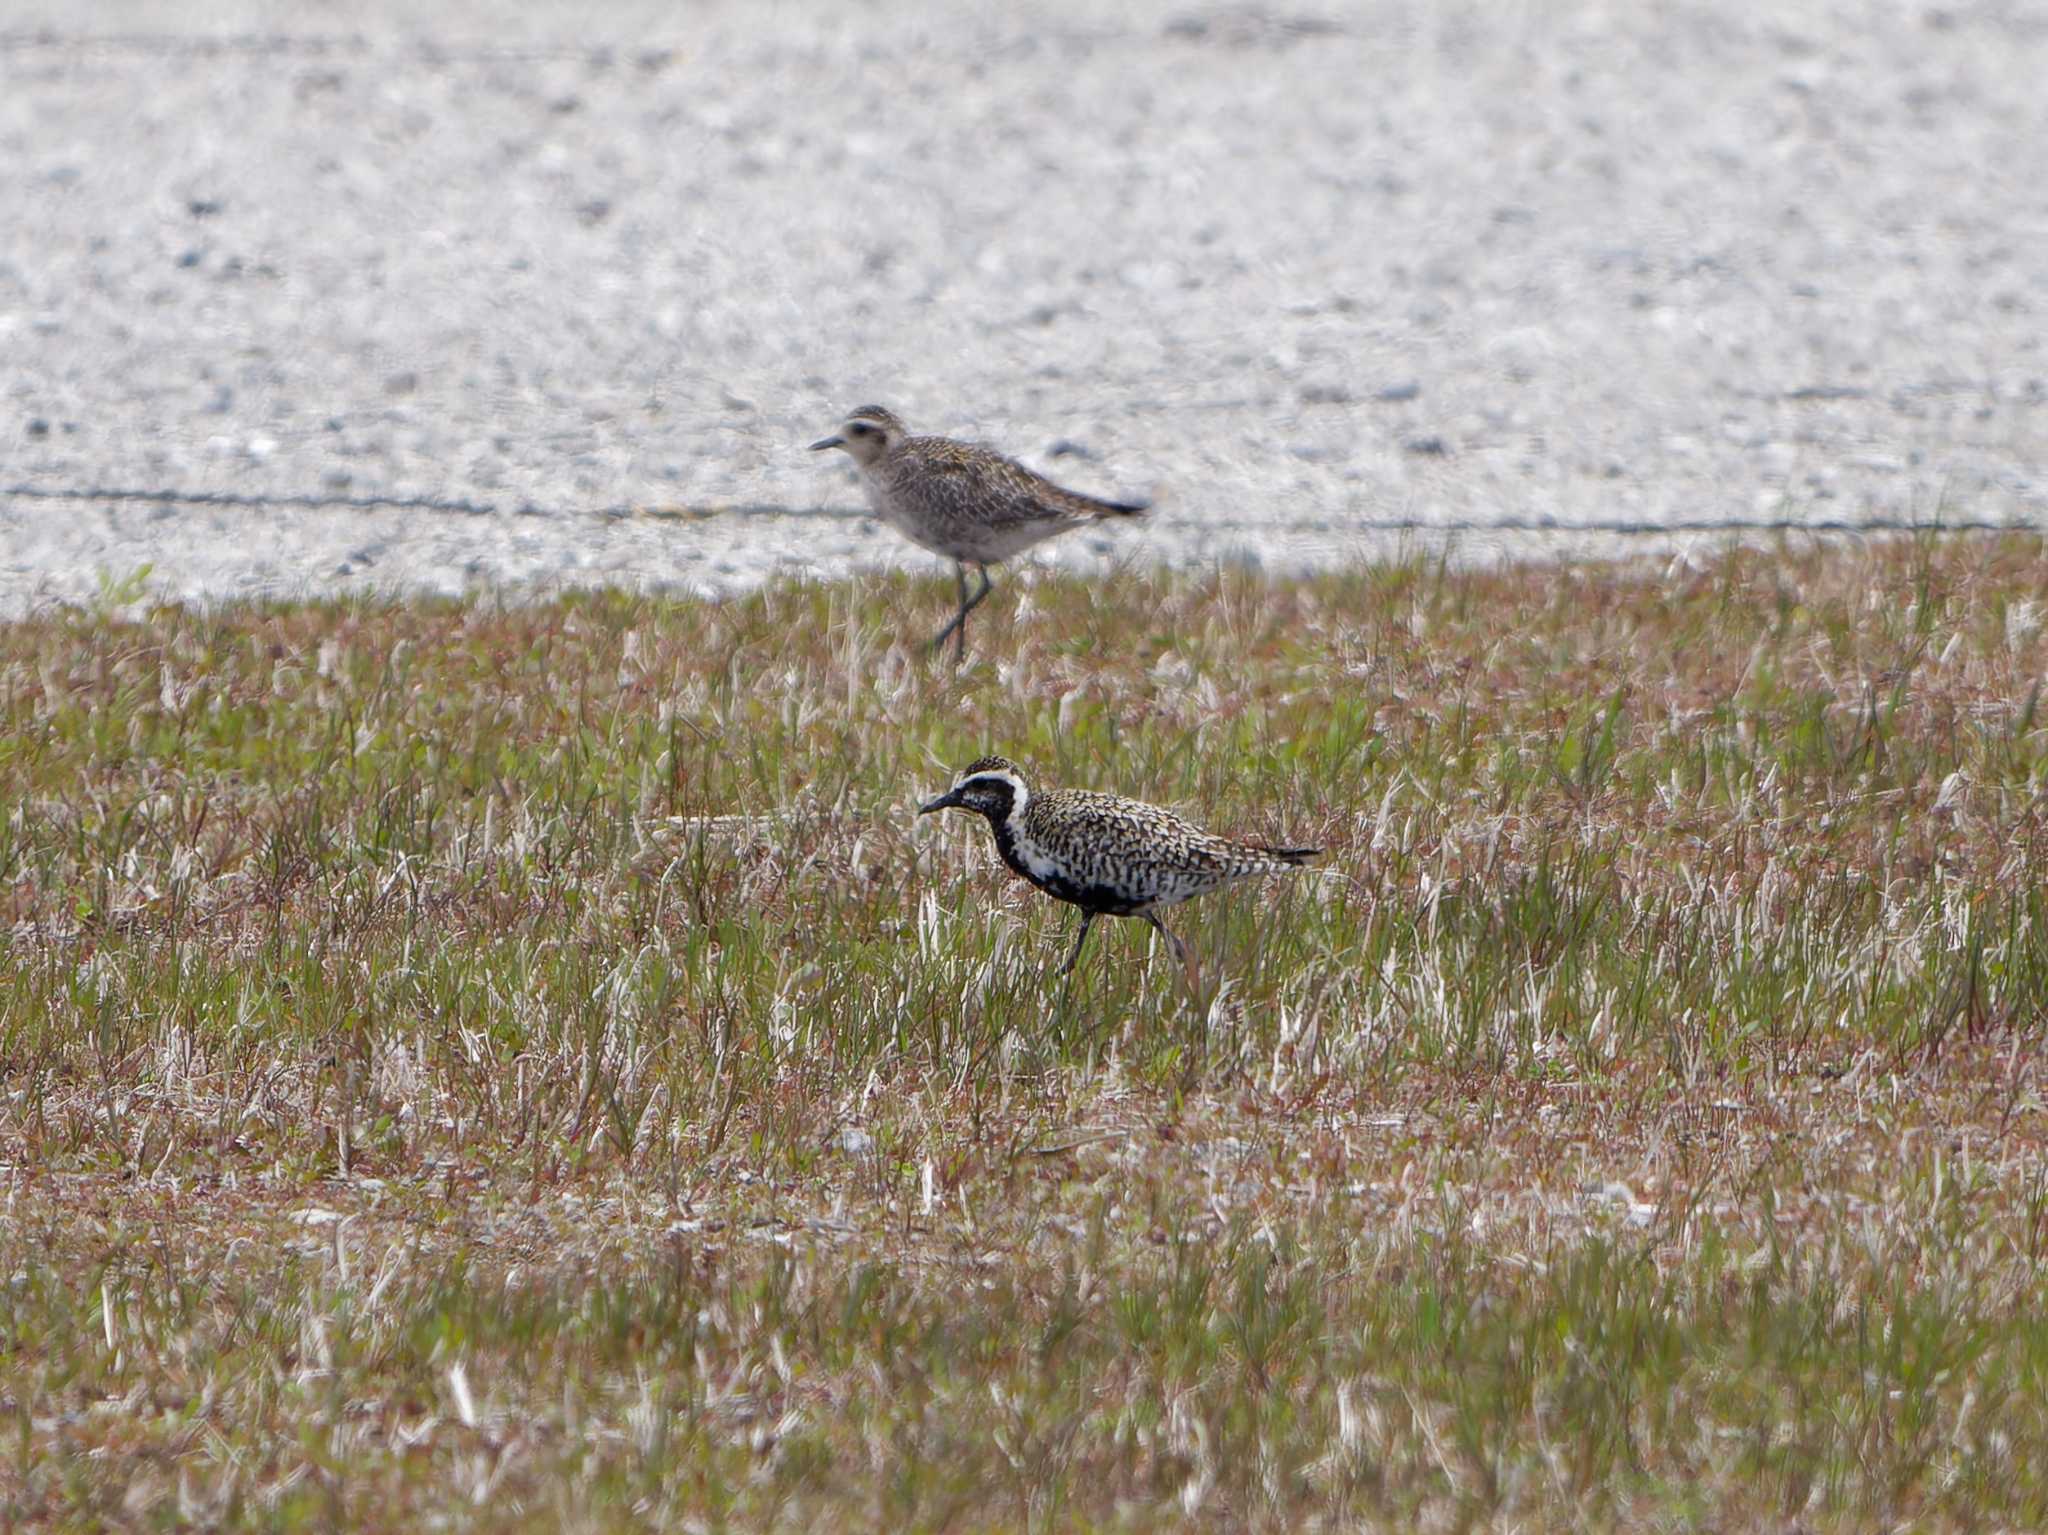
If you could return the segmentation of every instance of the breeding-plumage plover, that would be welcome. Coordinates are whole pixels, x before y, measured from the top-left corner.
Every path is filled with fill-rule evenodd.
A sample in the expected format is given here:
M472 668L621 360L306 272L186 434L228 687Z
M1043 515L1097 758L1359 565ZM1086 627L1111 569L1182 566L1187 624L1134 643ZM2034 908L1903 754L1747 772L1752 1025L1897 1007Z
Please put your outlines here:
M963 769L949 790L920 806L919 815L955 808L979 813L989 821L999 854L1011 870L1045 892L1079 907L1083 916L1075 944L1057 975L1072 971L1096 916L1142 917L1166 937L1178 960L1186 964L1186 947L1158 920L1157 911L1244 877L1277 873L1303 864L1320 853L1319 848L1280 848L1233 840L1206 831L1161 808L1108 793L1074 790L1030 790L1017 766L998 756L987 756Z
M1072 492L990 449L941 437L911 435L892 411L868 404L852 411L837 432L810 445L812 451L840 448L852 456L876 515L916 544L955 561L960 609L930 644L935 650L953 636L956 660L963 655L965 618L992 590L988 569L1047 539L1106 517L1134 517L1146 511L1146 503L1109 501ZM966 565L978 567L981 585L970 598L967 588Z

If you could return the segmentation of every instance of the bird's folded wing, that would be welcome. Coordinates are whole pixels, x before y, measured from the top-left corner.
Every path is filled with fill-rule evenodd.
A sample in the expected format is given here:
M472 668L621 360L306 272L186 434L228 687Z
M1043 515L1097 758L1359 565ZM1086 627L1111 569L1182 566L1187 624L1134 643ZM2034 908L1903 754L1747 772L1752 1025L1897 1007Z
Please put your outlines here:
M932 459L927 468L946 486L948 497L976 506L978 520L993 528L1085 519L1124 508L1070 491L1018 463L993 457L949 455Z
M1211 835L1199 833L1192 837L1155 843L1135 855L1134 861L1145 863L1159 873L1200 879L1227 878L1234 865L1229 844Z

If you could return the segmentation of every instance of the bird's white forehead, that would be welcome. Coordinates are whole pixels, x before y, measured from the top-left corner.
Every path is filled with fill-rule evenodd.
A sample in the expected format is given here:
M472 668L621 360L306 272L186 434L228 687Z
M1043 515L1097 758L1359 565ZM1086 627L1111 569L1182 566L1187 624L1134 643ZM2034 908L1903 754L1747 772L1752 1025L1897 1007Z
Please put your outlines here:
M963 789L977 784L992 783L1002 783L1008 785L1014 792L1023 793L1025 786L1020 777L1008 771L984 769L962 777L956 786Z

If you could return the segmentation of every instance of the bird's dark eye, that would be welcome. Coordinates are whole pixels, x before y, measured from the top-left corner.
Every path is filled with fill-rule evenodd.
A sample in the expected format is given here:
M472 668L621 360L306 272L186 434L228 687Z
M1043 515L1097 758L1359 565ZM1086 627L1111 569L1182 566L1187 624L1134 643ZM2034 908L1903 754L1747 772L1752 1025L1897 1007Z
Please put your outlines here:
M850 424L848 431L849 435L858 436L868 435L876 429L863 421Z

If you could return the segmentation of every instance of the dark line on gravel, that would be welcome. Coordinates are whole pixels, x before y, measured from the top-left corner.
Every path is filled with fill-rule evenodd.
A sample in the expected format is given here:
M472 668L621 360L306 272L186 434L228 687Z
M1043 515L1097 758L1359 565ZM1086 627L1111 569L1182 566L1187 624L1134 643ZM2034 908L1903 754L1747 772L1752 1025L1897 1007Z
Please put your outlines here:
M526 501L508 504L462 497L261 493L102 486L58 487L19 484L0 487L0 498L61 502L94 502L245 509L416 511L450 516L673 521L704 521L735 515L823 521L864 521L873 518L869 510L750 502L692 506L617 504L569 508L549 507ZM1898 517L1865 519L1693 518L1659 522L1630 519L1561 520L1545 517L1434 520L1414 517L1364 518L1340 524L1328 518L1257 522L1225 521L1196 524L1208 531L1322 533L1335 535L1410 532L1441 534L1517 533L1633 537L1723 533L1792 533L1854 535L1905 533L2041 533L2048 530L2034 522L1973 519L1926 521Z
M222 33L218 34L130 33L67 34L51 30L13 30L0 32L0 52L57 51L136 52L169 55L300 52L317 54L366 51L369 45L361 35Z
M1545 518L1509 517L1491 520L1432 521L1419 518L1375 520L1359 524L1362 531L1502 532L1655 536L1684 533L1746 532L1817 533L1849 535L1895 533L2040 533L2044 529L2035 523L1978 519L1931 522L1900 518L1798 520L1789 518L1682 519L1660 522L1602 519L1567 521Z
M617 504L564 509L542 506L529 501L505 503L462 497L196 491L172 487L150 488L94 486L58 487L25 485L0 486L0 498L73 502L100 502L245 509L416 511L455 516L493 517L500 516L549 518L586 517L610 520L655 520L700 521L731 514L744 514L831 520L860 520L872 515L866 511L823 507L797 507L768 503L733 503L702 506L680 506Z
M0 31L0 54L29 52L130 53L162 57L246 55L366 56L377 48L362 34L221 33L217 34L130 33L68 34L46 29ZM659 46L630 48L606 45L496 46L485 44L445 44L420 39L389 50L429 64L577 62L604 69L628 62L650 72L672 63L677 50Z

